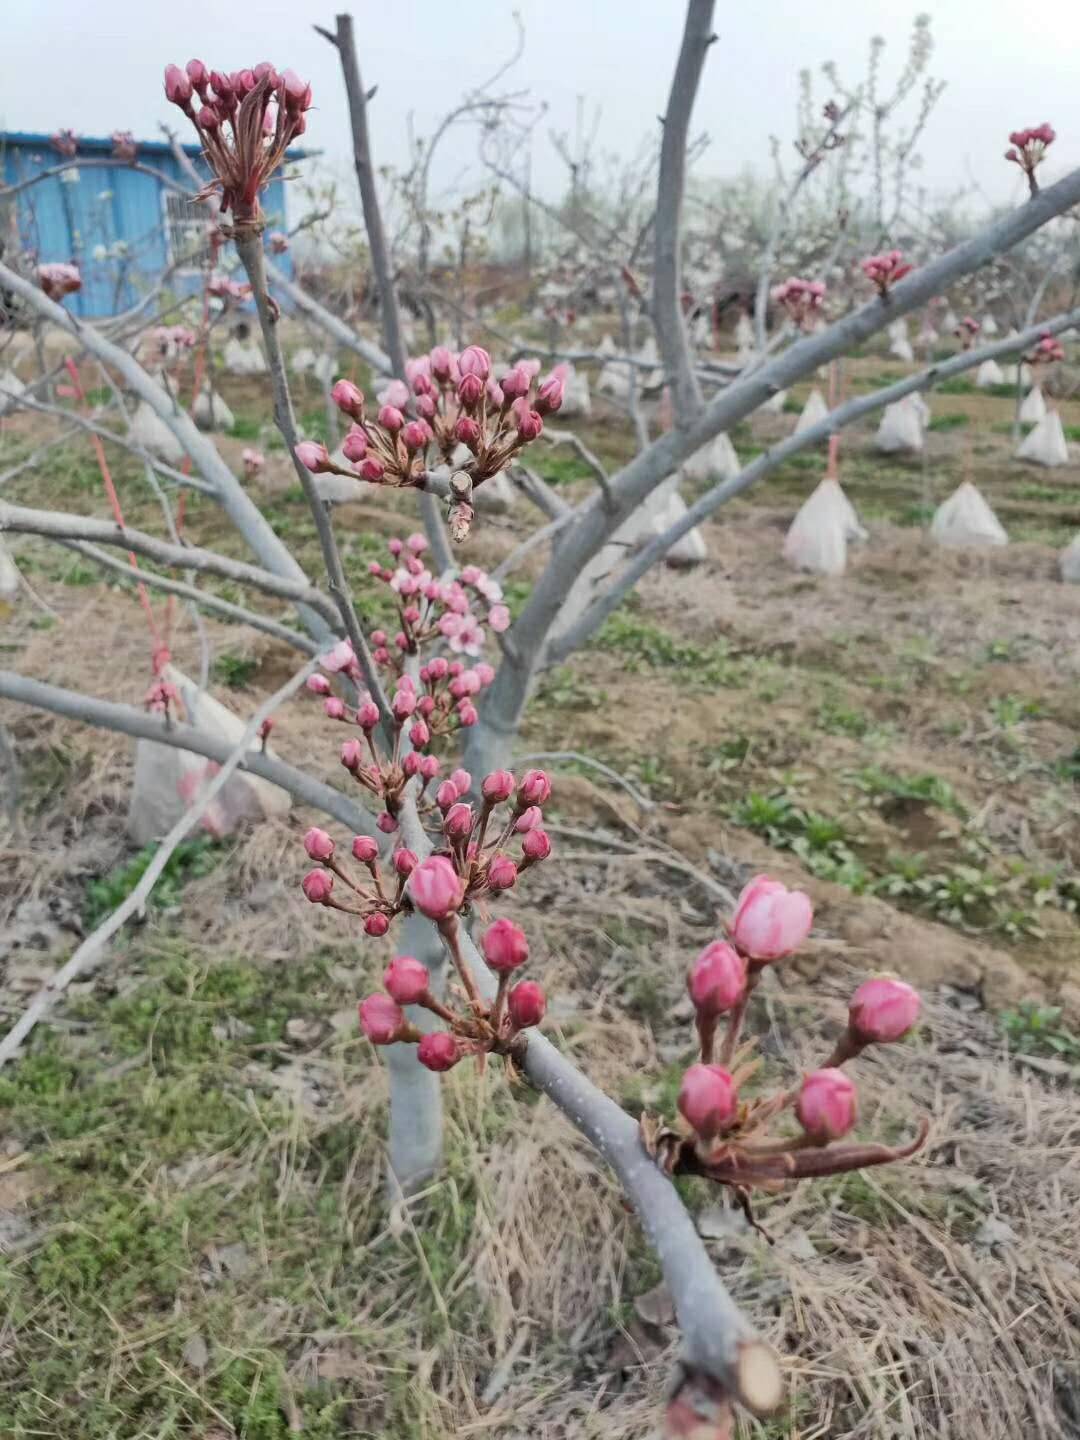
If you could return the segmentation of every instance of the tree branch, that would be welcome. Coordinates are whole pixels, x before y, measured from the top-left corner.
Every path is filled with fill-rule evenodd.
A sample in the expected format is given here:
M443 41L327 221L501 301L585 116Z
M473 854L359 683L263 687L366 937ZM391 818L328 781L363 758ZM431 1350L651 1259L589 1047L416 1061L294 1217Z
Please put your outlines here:
M336 32L332 38L326 30L318 31L335 45L340 57L349 107L354 159L372 262L379 298L384 341L395 374L404 380L406 358L391 264L378 197L367 118L367 97L362 83L356 50L352 16L340 13L336 18ZM420 494L420 509L437 571L445 571L454 565L439 506L433 496Z
M7 531L31 534L62 540L87 540L131 550L161 564L211 573L293 602L308 609L330 623L338 623L337 611L331 600L306 582L284 578L243 561L235 560L195 546L176 546L143 532L120 526L114 521L18 506L0 499L0 533ZM329 634L328 624L323 632Z
M0 670L0 698L55 713L83 724L106 729L191 752L223 764L231 754L231 745L187 724L170 724L137 708L103 700L25 677L8 670ZM239 769L270 781L300 801L339 821L354 833L377 835L374 818L340 791L309 776L294 767L260 751L247 750L238 763Z
M714 0L689 0L682 42L663 123L657 193L653 290L653 321L670 384L676 423L687 424L701 408L701 397L682 309L681 249L682 233L682 208L685 188L687 140L691 116L708 48L715 38L712 32Z

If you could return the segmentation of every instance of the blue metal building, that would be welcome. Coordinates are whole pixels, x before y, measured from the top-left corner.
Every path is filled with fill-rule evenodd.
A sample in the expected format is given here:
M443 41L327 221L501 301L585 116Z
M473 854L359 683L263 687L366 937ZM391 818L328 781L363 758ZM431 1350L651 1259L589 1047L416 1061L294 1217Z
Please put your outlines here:
M201 288L207 234L206 211L169 185L170 181L189 193L191 185L165 141L137 141L137 162L155 173L135 169L119 161L109 164L113 149L112 139L80 137L73 167L18 192L8 207L0 186L0 235L9 254L17 250L32 255L37 262L75 261L83 277L82 289L64 301L75 313L85 316L110 315L131 307L168 266L177 266L168 287L180 296ZM0 175L9 186L66 163L45 134L0 131ZM286 229L286 184L279 172L261 197L268 232ZM198 145L185 147L200 174L209 178ZM274 260L291 275L291 258L286 254ZM306 151L289 151L289 160L303 159Z

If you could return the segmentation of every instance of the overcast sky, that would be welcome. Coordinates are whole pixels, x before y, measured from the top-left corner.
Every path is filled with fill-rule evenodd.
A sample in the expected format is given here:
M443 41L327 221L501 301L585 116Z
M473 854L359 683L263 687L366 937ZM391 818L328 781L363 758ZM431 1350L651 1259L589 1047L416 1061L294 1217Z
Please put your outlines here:
M943 192L974 181L996 202L1020 195L1017 170L1001 159L1009 129L1051 121L1060 137L1044 170L1047 179L1080 163L1080 7L1075 0L1045 0L1028 11L1009 0L938 0L906 10L891 0L760 0L756 5L717 6L718 43L711 51L693 122L711 138L700 173L735 174L746 165L765 166L769 132L777 133L790 151L798 69L834 58L845 78L862 77L868 38L877 31L888 40L884 71L891 77L902 62L916 10L930 10L936 46L930 71L949 83L922 144L927 184ZM310 27L315 19L332 25L332 5L266 0L227 5L215 0L5 0L0 7L0 129L50 131L61 125L99 136L119 127L155 139L160 120L185 122L163 99L163 64L197 55L216 68L233 69L265 59L310 78L316 95L307 138L341 174L346 173L345 105L335 53ZM546 132L573 129L580 95L602 110L598 138L604 148L628 153L655 129L678 48L682 8L677 0L518 0L526 31L525 53L507 82L549 103L549 118L538 131L533 172L541 186L555 187L562 173ZM364 81L379 88L372 112L377 162L403 163L408 114L421 134L513 47L512 7L485 0L400 0L378 5L354 4ZM449 163L461 167L473 159L473 141L463 136Z

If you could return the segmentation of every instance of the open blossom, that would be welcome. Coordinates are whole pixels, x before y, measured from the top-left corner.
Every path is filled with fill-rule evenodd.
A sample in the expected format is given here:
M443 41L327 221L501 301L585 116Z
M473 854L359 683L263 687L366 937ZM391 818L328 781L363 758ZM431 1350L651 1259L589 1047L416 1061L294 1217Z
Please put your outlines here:
M40 265L37 271L38 279L42 289L48 298L57 301L81 289L82 280L77 265L59 262Z
M911 264L905 262L901 251L895 249L882 254L870 256L860 262L863 272L873 283L881 296L885 296L891 287L909 273L913 268Z
M356 664L356 656L350 640L342 639L335 644L327 653L319 657L319 663L322 668L330 673L336 673L353 668Z
M813 912L809 897L800 891L790 891L780 882L762 875L753 878L740 894L730 928L732 937L737 947L753 961L773 961L793 953L806 939L811 929Z

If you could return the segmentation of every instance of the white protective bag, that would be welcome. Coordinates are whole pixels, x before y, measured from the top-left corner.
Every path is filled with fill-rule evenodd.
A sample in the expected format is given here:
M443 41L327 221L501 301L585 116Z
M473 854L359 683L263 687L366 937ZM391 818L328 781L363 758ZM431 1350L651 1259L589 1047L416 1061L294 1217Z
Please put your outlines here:
M254 341L244 342L233 336L225 345L223 356L224 367L229 374L240 376L265 374L268 368L261 349Z
M785 390L780 390L761 405L759 408L762 413L774 414L778 414L783 412L787 397L788 392Z
M931 522L930 533L938 543L951 547L1006 545L1009 538L988 503L973 483L964 481L938 508Z
M981 325L981 332L983 336L991 338L996 337L999 333L999 327L993 315L988 313L982 318Z
M564 391L562 403L558 412L558 416L565 419L584 418L591 416L591 400L588 376L583 372L577 371L573 365L567 365L564 381Z
M0 538L0 603L11 604L17 599L20 589L20 578L18 570L12 557L2 538Z
M1055 467L1069 463L1068 449L1059 413L1055 410L1049 410L1020 444L1016 452L1017 458L1048 467Z
M988 359L979 366L976 375L975 383L978 388L988 388L1005 383L1005 377L1000 367L994 359Z
M220 394L211 391L209 387L204 385L196 399L191 412L199 428L207 430L231 430L235 422L232 412Z
M875 446L880 452L889 454L901 452L918 453L922 450L924 437L922 418L918 406L913 403L916 397L912 395L885 407L875 438Z
M1022 424L1036 425L1046 417L1047 412L1045 403L1040 386L1034 386L1023 399L1019 412L1019 419Z
M135 844L146 845L167 833L215 774L214 763L194 753L141 738L136 745L135 772L128 818L128 831ZM255 822L288 812L292 801L288 793L264 779L237 771L230 777L209 808L206 827L219 836L233 832L243 821ZM235 714L200 689L176 667L168 663L161 672L161 679L178 690L180 718L212 737L235 747L247 727ZM250 748L258 749L257 739Z
M1062 580L1068 583L1080 583L1080 531L1061 553L1059 560L1059 564Z
M291 371L296 374L304 374L313 371L317 361L316 353L310 346L305 346L296 350L291 357L289 363Z
M905 363L912 363L914 359L914 354L909 338L906 318L902 317L889 325L887 332L889 340L888 355Z
M686 460L681 468L689 480L700 483L709 482L715 483L731 478L740 472L741 463L730 439L726 432L718 435Z
M0 416L4 415L14 404L12 397L21 396L25 391L26 387L12 369L0 370Z
M185 452L181 443L170 428L145 401L140 401L129 423L128 432L131 442L169 464L176 465L182 461Z
M814 388L808 397L797 422L793 433L797 435L801 434L824 419L828 414L828 406L819 389Z
M734 338L739 359L746 359L753 355L755 348L755 333L754 326L748 314L742 311L736 324Z
M848 538L865 538L866 533L859 523L854 509L837 480L825 477L819 484L797 513L785 537L783 549L784 558L795 568L817 574L842 575L846 568Z

